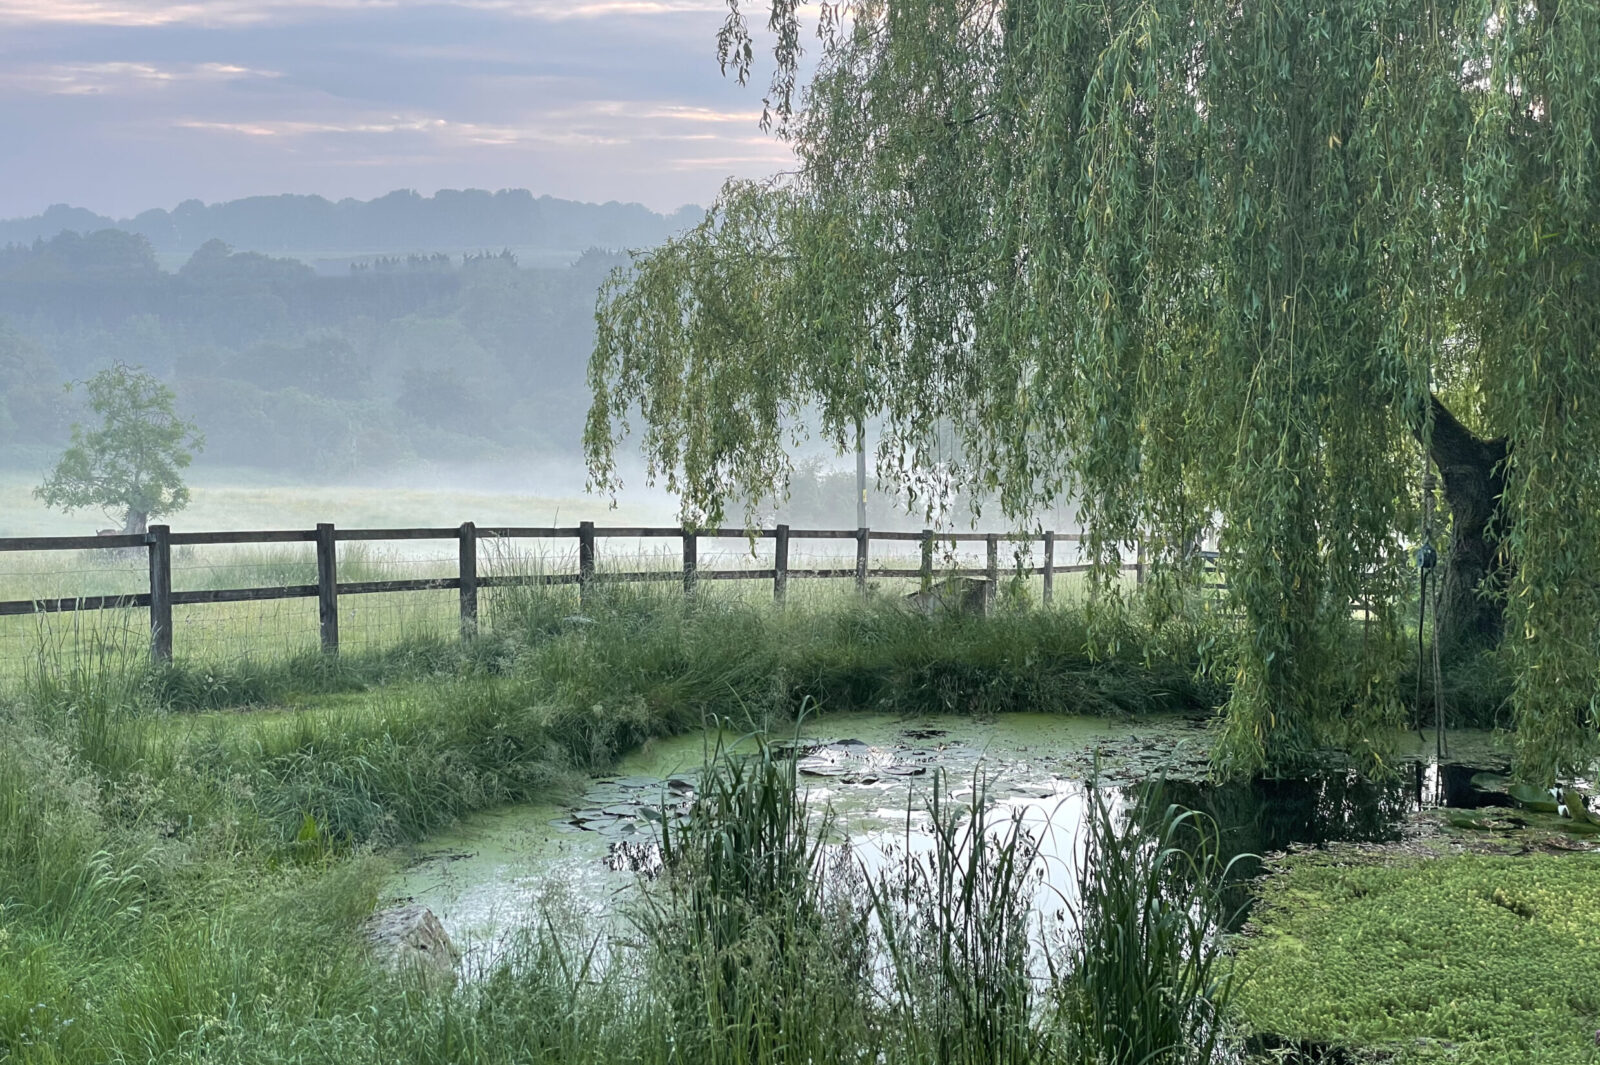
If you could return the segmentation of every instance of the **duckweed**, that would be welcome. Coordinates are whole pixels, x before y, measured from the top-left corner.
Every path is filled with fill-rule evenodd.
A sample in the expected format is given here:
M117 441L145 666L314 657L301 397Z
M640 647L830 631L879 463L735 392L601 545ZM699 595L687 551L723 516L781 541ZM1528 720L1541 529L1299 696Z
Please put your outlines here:
M1235 1000L1244 1023L1267 1044L1315 1044L1341 1047L1395 1063L1447 1061L1467 1065L1590 1065L1600 1060L1600 853L1505 856L1472 855L1411 859L1385 864L1350 864L1330 854L1292 856L1264 886L1260 905L1237 962L1243 981Z

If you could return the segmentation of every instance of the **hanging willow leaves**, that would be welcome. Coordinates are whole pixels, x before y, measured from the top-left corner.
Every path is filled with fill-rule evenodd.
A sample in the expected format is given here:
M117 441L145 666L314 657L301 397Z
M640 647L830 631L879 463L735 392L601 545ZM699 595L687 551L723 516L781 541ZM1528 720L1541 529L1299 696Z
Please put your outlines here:
M888 480L934 498L951 482L990 493L1015 517L1061 497L1079 500L1103 581L1135 538L1170 547L1153 562L1175 573L1199 530L1215 524L1239 618L1224 761L1239 770L1285 760L1324 743L1368 743L1395 720L1401 589L1408 587L1407 547L1420 537L1418 497L1424 450L1439 464L1454 525L1448 632L1505 635L1515 665L1521 772L1543 780L1574 768L1593 733L1600 659L1600 217L1600 3L1400 0L1242 5L1232 0L880 0L823 7L815 77L799 88L800 7L776 2L768 20L778 42L768 117L799 159L793 174L728 186L701 227L635 259L602 293L587 444L597 485L616 488L615 447L637 415L652 473L683 493L690 512L713 518L784 483L789 433L814 418L841 448L863 417L882 426L876 457ZM736 0L719 44L740 77L750 73L756 41ZM1353 637L1351 602L1374 604L1364 638Z

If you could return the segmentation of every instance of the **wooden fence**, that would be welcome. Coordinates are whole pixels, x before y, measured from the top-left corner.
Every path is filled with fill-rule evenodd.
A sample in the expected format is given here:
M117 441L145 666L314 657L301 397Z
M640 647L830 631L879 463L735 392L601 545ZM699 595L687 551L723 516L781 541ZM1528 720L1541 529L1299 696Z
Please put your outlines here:
M148 553L149 591L138 594L0 601L0 616L106 609L149 608L151 659L160 663L172 659L173 606L317 597L319 605L321 647L336 654L339 646L339 601L344 596L429 590L458 590L461 636L468 640L478 632L479 590L486 587L577 584L581 599L595 582L681 580L685 595L694 595L697 583L704 580L770 580L775 601L784 601L790 578L853 578L859 590L873 577L920 579L925 590L935 577L935 547L938 542L984 542L987 550L984 568L939 569L939 576L985 577L992 591L999 581L999 544L1043 542L1043 565L1021 568L1021 574L1043 576L1043 601L1051 602L1055 574L1088 571L1088 565L1055 565L1055 543L1081 541L1081 535L1044 532L1040 535L961 532L794 529L782 524L763 530L674 527L599 527L588 521L573 527L478 527L469 521L456 528L338 529L326 522L311 530L173 533L167 525L154 525L144 534L56 537L0 538L0 552L143 549ZM172 547L181 546L303 543L315 543L317 584L188 591L172 590ZM459 548L458 576L340 583L337 577L336 544L341 542L455 540ZM482 574L478 568L480 540L576 539L578 560L577 572L553 574ZM682 544L682 569L597 573L597 543L605 538L677 538ZM697 561L700 539L753 537L774 541L773 568L701 569ZM852 568L796 568L789 566L790 543L795 540L855 540L855 562ZM873 540L921 542L921 565L915 569L870 566L870 545Z

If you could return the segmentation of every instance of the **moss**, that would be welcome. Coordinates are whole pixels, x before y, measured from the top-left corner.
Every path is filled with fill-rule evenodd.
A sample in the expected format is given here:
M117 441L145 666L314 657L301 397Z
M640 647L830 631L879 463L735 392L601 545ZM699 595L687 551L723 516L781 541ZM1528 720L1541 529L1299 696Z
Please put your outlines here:
M1519 1065L1562 1065L1600 1062L1596 1032L1600 1020L1600 854L1507 856L1470 855L1353 865L1326 854L1290 857L1262 889L1262 902L1237 962L1245 981L1236 999L1242 1020L1252 1032L1286 1041L1366 1049L1397 1062L1512 1063Z

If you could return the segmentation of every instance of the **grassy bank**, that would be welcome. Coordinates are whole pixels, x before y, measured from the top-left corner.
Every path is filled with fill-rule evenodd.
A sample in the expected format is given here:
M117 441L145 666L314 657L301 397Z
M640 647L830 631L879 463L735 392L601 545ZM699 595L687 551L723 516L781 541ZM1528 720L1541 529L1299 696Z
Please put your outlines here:
M171 664L153 668L145 662L146 637L128 626L38 643L11 664L13 685L27 689L34 701L59 702L104 688L130 712L262 706L411 679L482 679L525 688L525 699L586 707L638 702L649 716L698 723L707 711L737 718L752 708L781 714L808 702L822 707L900 712L1001 712L1020 709L1093 715L1211 709L1223 698L1221 688L1196 680L1195 641L1173 641L1173 650L1149 649L1131 633L1118 653L1091 655L1084 617L1075 610L1007 610L987 618L940 612L929 617L903 608L896 598L837 593L807 607L775 610L760 598L736 594L701 597L694 602L646 586L606 585L582 606L569 588L505 590L494 599L482 638L462 644L452 624L358 647L333 659L305 646L227 658L182 654Z
M1097 901L1096 960L1150 932L1170 953L1126 955L1092 987L1069 977L1085 963L1064 945L1051 982L1017 984L1011 881L987 881L992 866L949 862L848 893L856 908L801 927L785 921L834 904L789 886L733 925L694 923L727 912L723 896L663 896L670 909L640 965L602 975L585 967L591 942L561 921L533 930L484 981L454 990L378 971L363 956L358 930L391 870L386 848L425 836L473 809L560 796L648 739L700 728L712 716L755 730L799 712L996 713L1019 710L1108 715L1156 710L1207 713L1224 692L1196 679L1198 630L1151 649L1130 630L1118 654L1091 656L1081 614L1015 607L987 618L909 613L892 597L835 596L825 608L778 610L745 597L608 586L582 605L559 588L503 596L480 639L437 633L331 658L313 652L148 666L140 638L39 654L18 672L0 704L0 1062L498 1062L841 1061L1093 1061L1103 1047L1086 1037L1168 986L1211 984L1181 965L1204 954L1183 909L1150 904L1180 871L1150 868L1157 836L1123 846L1121 829L1106 821L1095 869L1124 871L1079 889ZM862 935L901 932L900 951L891 994L862 985ZM965 899L946 922L897 924L895 897ZM1162 1021L1192 1042L1216 1030L1204 1013ZM709 839L740 828L723 819L699 826ZM978 1001L964 992L980 977L998 994ZM947 840L972 830L948 809ZM772 1013L771 987L787 987L783 1012ZM746 808L731 794L720 815Z
M986 619L913 615L889 603L849 600L829 611L778 611L734 598L685 603L681 596L616 587L584 607L553 591L505 600L488 635L466 644L442 635L333 659L314 654L149 668L138 640L98 642L89 654L41 654L23 668L0 706L0 1062L235 1061L668 1061L658 988L579 980L563 945L531 936L521 957L471 991L443 992L376 971L362 958L357 931L389 870L382 848L421 837L473 809L557 795L651 737L700 727L711 714L756 727L799 709L990 712L1019 709L1108 714L1155 707L1207 709L1216 693L1193 682L1193 663L1176 656L1091 658L1081 618L1069 612L1019 612Z
M273 834L281 800L324 793L330 777L301 792L301 768L332 735L279 721L254 725L248 743L147 733L145 769L121 775L89 764L39 722L11 710L0 725L0 1013L0 1060L22 1062L585 1063L776 1062L1205 1062L1221 996L1173 995L1157 1014L1147 1008L1161 988L1214 990L1206 928L1216 905L1164 907L1160 899L1195 872L1159 845L1177 830L1173 823L1126 827L1101 805L1077 895L1088 936L1054 947L1050 977L1031 971L1022 898L1034 872L1027 840L979 803L935 808L936 842L872 879L842 885L819 874L826 823L806 818L796 799L793 763L766 755L710 774L690 824L670 839L667 880L620 949L628 963L594 968L593 939L552 912L479 981L459 988L374 968L362 955L358 931L385 863L335 837L357 833L362 810L327 811L344 822ZM398 815L409 801L389 795L392 823L363 830L417 833L428 826ZM530 723L513 719L504 731L519 734Z
M281 658L318 646L318 617L315 597L300 597L174 606L172 648L180 659L213 667ZM0 601L131 597L148 591L148 562L142 549L0 553ZM102 654L105 643L126 644L131 652L147 640L148 610L131 607L0 617L0 684L40 653L63 659ZM178 546L172 553L172 585L176 592L300 588L317 584L314 545L300 544ZM458 596L452 589L342 595L339 605L341 649L364 652L418 639L451 637L459 628ZM454 541L346 542L336 549L340 583L454 578L459 566ZM699 563L704 569L751 573L748 579L707 582L700 598L758 608L771 603L772 589L772 543L737 538L708 539L700 546ZM576 546L571 539L479 542L479 574L487 580L577 574ZM608 540L602 548L596 574L603 582L610 573L641 571L654 577L635 593L668 610L682 571L681 555L652 541ZM857 589L850 578L795 579L787 587L792 609L827 614L858 603ZM480 621L518 638L530 596L525 587L486 587L479 592ZM912 577L875 578L867 588L873 598L892 601L918 589L919 544L889 543L875 559L913 573ZM849 571L854 563L853 547L842 541L815 541L790 553L791 566ZM1043 579L1008 577L1001 589L1008 605L1039 603ZM582 612L572 588L547 588L532 598L559 604L563 616ZM1067 573L1056 578L1057 603L1071 606L1084 589L1083 575ZM939 558L940 567L981 564L969 551Z

